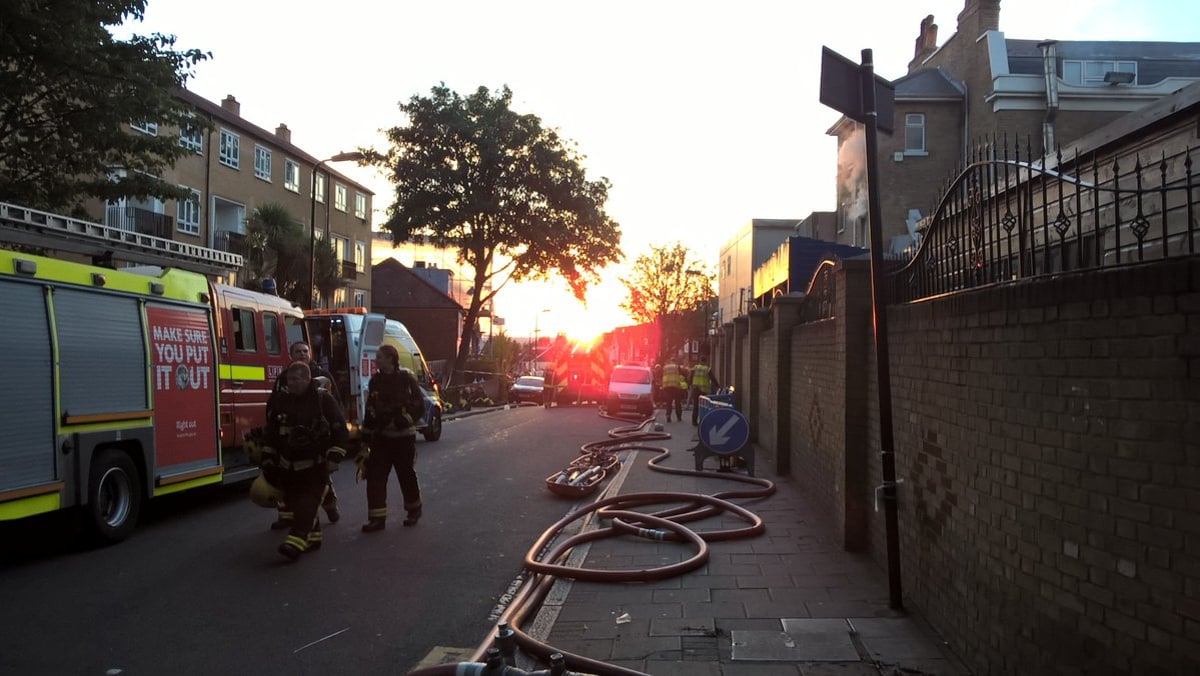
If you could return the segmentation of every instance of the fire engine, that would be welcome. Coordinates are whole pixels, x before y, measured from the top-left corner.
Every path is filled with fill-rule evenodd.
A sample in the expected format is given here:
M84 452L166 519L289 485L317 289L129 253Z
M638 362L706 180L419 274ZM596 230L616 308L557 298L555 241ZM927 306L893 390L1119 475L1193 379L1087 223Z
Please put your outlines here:
M257 475L242 448L243 433L264 423L266 402L275 380L289 362L288 344L305 338L301 309L275 296L211 282L209 277L241 268L242 256L7 204L0 203L0 239L16 244L138 264L119 270L0 248L0 306L6 324L0 342L11 384L0 398L0 520L12 520L68 508L81 508L92 536L101 543L119 542L133 532L143 500L212 484L240 481Z
M592 347L564 344L557 353L552 363L554 395L553 399L559 405L590 403L602 404L607 392L608 378L610 367L608 358L603 348L599 346Z

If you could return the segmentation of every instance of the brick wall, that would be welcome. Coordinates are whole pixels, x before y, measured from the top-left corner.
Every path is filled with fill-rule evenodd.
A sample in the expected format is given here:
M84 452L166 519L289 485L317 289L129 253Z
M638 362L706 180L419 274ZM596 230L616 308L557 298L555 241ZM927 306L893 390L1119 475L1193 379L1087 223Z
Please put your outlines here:
M791 440L790 459L791 475L804 493L809 496L819 511L831 519L840 534L844 523L839 507L841 449L845 448L843 399L844 381L841 347L837 340L839 319L834 318L797 326L792 335L791 414Z
M775 451L778 447L777 443L776 426L779 409L772 403L779 400L779 375L776 366L778 359L776 344L776 327L765 328L758 337L759 351L757 386L753 393L758 399L756 424L752 426L755 442L761 446L766 457L760 458L766 468L776 466Z
M1088 673L1179 673L1200 666L1200 605L1188 600L1200 594L1200 497L1200 259L1177 259L1158 263L1040 280L891 308L892 370L898 475L903 478L901 523L905 588L975 669L997 673L1029 673L1041 665L1074 664L1094 670Z
M1023 281L890 308L891 369L895 447L900 491L900 542L905 604L927 618L977 673L1197 673L1200 662L1200 512L1200 257ZM850 260L835 274L838 303L834 318L797 325L790 335L790 444L787 450L791 476L838 529L847 548L864 547L885 568L883 512L873 510L873 487L880 484L878 401L870 326L870 278ZM759 355L764 364L772 360L764 346ZM754 390L758 376L739 385Z

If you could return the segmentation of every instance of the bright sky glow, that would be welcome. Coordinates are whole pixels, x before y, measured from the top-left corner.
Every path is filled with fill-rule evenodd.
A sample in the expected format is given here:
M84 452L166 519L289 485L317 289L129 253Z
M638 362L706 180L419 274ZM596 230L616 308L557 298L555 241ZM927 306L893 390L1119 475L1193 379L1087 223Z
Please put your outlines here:
M554 0L363 0L319 1L149 0L145 21L125 27L131 32L176 34L178 48L201 48L214 56L200 65L188 88L216 103L230 93L239 100L243 117L267 130L286 122L297 145L319 158L365 146L386 147L379 130L402 123L397 105L441 82L465 95L479 86L512 88L515 110L534 114L576 143L591 177L606 176L613 184L607 209L624 233L622 245L629 262L652 245L681 241L714 267L721 243L751 218L803 218L813 211L834 209L837 143L824 133L839 117L818 102L820 52L823 44L857 62L862 48L873 48L877 73L891 80L904 74L923 17L934 14L941 44L954 33L965 0L861 0L840 11L825 3L796 1L612 0L603 3ZM1200 4L1192 0L1093 0L1087 3L1003 0L999 27L1009 38L1198 41ZM609 271L584 308L560 283L504 288L495 305L511 337L532 335L536 318L542 336L559 332L585 338L630 321L617 307L625 292L617 280L622 271ZM375 191L375 223L393 198L388 184L373 171L342 164L337 168Z

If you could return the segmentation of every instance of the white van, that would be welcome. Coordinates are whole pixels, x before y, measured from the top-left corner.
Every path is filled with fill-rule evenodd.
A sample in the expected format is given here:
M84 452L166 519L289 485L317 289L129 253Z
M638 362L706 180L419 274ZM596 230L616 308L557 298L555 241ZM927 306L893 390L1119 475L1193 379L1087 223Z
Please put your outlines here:
M357 431L365 412L365 398L368 382L375 369L375 356L380 345L389 344L398 350L401 367L411 370L425 394L426 414L416 427L427 441L436 441L441 437L443 407L438 387L416 342L403 324L377 313L369 313L357 308L352 308L307 310L304 321L314 360L332 374L348 420L352 438L357 437Z
M654 416L653 386L653 373L649 367L638 365L619 365L612 370L605 400L605 410L612 415L634 414L647 418Z

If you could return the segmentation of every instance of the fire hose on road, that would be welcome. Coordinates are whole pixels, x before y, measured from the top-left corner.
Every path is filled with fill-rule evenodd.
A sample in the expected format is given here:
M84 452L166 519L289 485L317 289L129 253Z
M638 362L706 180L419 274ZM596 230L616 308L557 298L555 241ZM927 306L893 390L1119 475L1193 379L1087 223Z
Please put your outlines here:
M673 492L647 492L605 497L570 513L548 528L531 547L523 562L532 575L496 623L497 632L482 643L467 662L423 668L410 672L413 676L437 676L443 674L503 674L507 676L586 673L601 676L645 676L640 672L554 648L528 635L520 627L537 612L557 578L602 582L651 582L673 577L704 567L709 557L708 542L756 536L765 531L762 519L729 499L762 499L776 492L773 481L735 473L687 470L660 466L670 455L670 450L650 443L671 438L669 433L651 429L655 419L649 419L610 430L608 439L583 445L584 453L642 450L658 453L646 463L654 471L691 476L716 478L748 484L754 488L719 492L711 495ZM690 558L669 565L633 570L615 570L568 566L564 562L575 547L621 535L632 535L656 542L682 542L695 548ZM724 513L732 514L745 524L739 527L698 532L684 525ZM551 668L547 671L527 672L514 667L517 648ZM593 518L609 525L582 531L557 540L572 523ZM668 506L660 511L646 512L634 510L659 505Z

